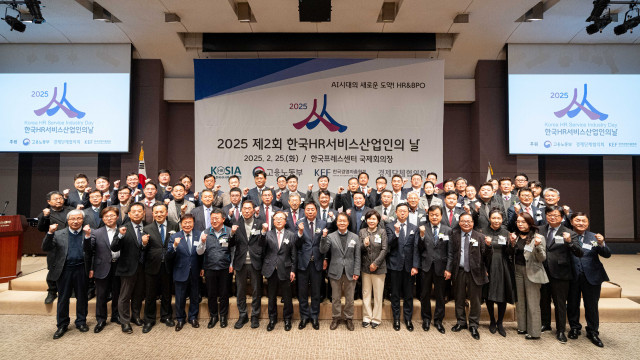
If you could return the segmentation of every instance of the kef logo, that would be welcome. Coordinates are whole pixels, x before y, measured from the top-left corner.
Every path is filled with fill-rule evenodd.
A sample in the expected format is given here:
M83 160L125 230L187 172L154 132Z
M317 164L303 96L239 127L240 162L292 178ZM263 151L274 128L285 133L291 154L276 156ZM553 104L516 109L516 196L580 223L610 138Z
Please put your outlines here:
M80 119L84 117L86 113L74 108L66 98L67 88L67 84L65 81L64 86L63 94L59 103L57 100L57 87L54 87L53 97L49 103L45 106L41 108L33 111L37 116L41 116L46 112L47 116L52 116L58 112L58 110L62 110L69 118L76 118ZM52 107L54 103L57 106Z
M599 120L603 121L607 119L608 115L598 111L599 110L595 109L587 99L587 84L584 84L584 89L582 101L579 104L577 101L577 88L574 88L574 93L573 98L570 104L565 108L561 110L554 112L556 117L561 118L566 115L570 118L573 118L578 115L581 111L585 113L591 120ZM570 110L575 105L577 108Z
M298 130L306 126L310 130L314 129L317 125L321 122L326 126L329 131L333 132L337 131L341 133L347 130L347 126L341 125L330 116L326 109L327 107L327 96L328 95L324 94L324 103L320 114L317 113L317 99L314 99L313 103L313 107L311 112L308 117L301 121L293 124L294 127ZM315 116L315 120L311 121L310 120Z

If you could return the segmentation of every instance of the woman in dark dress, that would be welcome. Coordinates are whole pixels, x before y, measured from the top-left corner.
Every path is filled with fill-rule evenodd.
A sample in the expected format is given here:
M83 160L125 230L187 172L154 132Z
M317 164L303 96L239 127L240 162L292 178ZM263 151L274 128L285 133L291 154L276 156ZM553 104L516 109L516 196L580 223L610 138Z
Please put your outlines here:
M489 329L492 334L498 331L501 336L506 337L506 333L503 326L503 320L505 313L507 303L514 304L515 298L513 271L506 248L509 240L509 232L502 226L503 220L502 212L498 209L494 208L490 213L490 226L485 236L491 240L493 251L491 263L489 270L489 283L484 285L483 293L488 313L490 317L490 324ZM498 312L498 318L496 322L494 312L494 304L497 304Z

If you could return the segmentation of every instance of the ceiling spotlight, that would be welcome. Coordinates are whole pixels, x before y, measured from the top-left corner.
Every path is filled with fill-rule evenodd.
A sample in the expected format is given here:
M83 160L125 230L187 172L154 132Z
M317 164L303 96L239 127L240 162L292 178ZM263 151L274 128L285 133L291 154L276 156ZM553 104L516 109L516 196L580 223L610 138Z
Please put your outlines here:
M640 16L635 16L635 17L627 19L622 23L624 24L619 25L614 28L614 33L617 35L621 35L629 31L632 33L632 29L639 25L640 23Z
M92 6L93 20L95 20L115 23L116 22L122 22L106 9L96 2L93 2Z
M251 12L251 8L248 2L238 2L237 5L237 13L238 21L243 22L251 22L251 18L252 16Z
M459 13L461 14L457 14L453 22L456 23L469 23L469 14L467 13Z
M32 18L33 23L37 24L41 24L45 22L45 20L42 15L41 11L40 6L41 1L37 0L25 0L24 2L27 7Z
M24 32L26 29L26 25L16 18L12 16L8 15L4 15L6 16L2 19L10 26L11 30L11 31L15 30L19 32Z
M600 18L604 11L608 6L610 2L610 0L595 0L594 2L593 0L594 7L590 15L586 20L587 21L594 21Z
M543 2L539 2L533 7L528 11L525 14L525 21L536 21L543 20L544 6Z
M165 13L165 22L168 23L178 23L182 20L180 18L177 14L173 13Z
M594 33L599 32L601 33L603 29L613 21L610 11L600 17L595 19L594 22L586 27L586 30L589 35L596 34ZM616 17L617 18L617 14L614 14Z
M383 2L380 15L379 18L380 22L394 22L397 14L397 3L395 2Z

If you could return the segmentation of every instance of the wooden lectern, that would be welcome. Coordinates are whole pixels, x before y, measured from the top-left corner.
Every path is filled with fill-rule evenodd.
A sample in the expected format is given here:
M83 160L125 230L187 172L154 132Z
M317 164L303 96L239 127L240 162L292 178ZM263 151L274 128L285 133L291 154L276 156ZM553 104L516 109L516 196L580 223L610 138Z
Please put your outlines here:
M22 215L16 215L12 216L0 216L0 283L4 283L16 278L21 272L21 264L23 241L23 234L28 225L26 218Z

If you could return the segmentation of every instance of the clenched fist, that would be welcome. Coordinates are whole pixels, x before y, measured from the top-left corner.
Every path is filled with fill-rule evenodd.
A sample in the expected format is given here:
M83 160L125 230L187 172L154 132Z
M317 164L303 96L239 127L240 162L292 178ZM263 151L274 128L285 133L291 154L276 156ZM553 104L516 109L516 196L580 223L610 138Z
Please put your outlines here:
M338 194L340 194L346 189L342 186L340 186L338 189Z
M481 207L481 205L478 201L477 203L476 201L475 206L476 211L478 211Z
M164 204L167 205L169 204L171 200L169 199L164 199Z
M367 236L363 241L363 245L365 246L369 246L370 242L369 241L369 237Z
M91 227L89 225L85 225L83 229L84 233L85 233L85 237L89 237L91 234Z
M128 229L124 226L123 226L119 228L119 233L124 236L126 234L127 230Z
M262 230L263 232L267 232L268 230L268 222L267 224L266 222L262 224Z
M515 213L518 214L521 212L521 206L519 204L515 204L514 207Z
M181 238L180 237L176 237L174 240L174 245L172 246L176 247L178 246L181 240Z
M542 237L541 235L537 234L535 237L535 246L536 246L540 245Z
M485 236L485 242L487 246L491 246L492 238L489 236Z
M510 233L509 238L512 245L515 245L517 239L517 235L514 233Z
M182 205L181 208L181 213L184 214L185 214L187 209L187 205L186 203Z
M465 212L465 213L469 214L471 213L471 209L469 205L464 205L463 208Z
M349 217L351 214L351 209L347 209L346 212L346 213Z
M598 232L595 236L598 244L600 246L602 246L604 242L604 236L599 233Z
M54 233L57 229L58 228L58 224L51 224L49 227L49 233Z
M308 190L311 191L312 191L313 187L313 184L309 184L308 186Z
M566 232L563 232L562 236L564 240L566 243L570 243L571 241L571 237L570 233Z
M424 225L421 225L419 228L420 232L420 236L423 237L425 236L426 228Z
M80 204L78 204L76 208L77 210L81 210L84 209L84 205Z
M142 245L145 246L148 244L150 237L150 235L148 234L144 234L142 237Z
M328 234L328 230L325 228L322 233L323 237L326 237Z
M247 196L249 192L249 188L247 187L246 186L243 190L243 196L247 197L245 196Z
M120 180L116 180L115 182L114 180L114 186L115 188L119 188L120 186L121 181Z
M395 232L398 232L399 234L401 227L401 223L398 221L394 224Z
M232 228L232 235L235 234L235 233L237 230L239 226L237 225L233 225Z
M70 190L69 189L65 189L64 188L63 193L64 198L67 198L69 194Z
M207 235L204 231L201 235L201 239L200 241L204 244L206 243Z
M300 232L303 232L304 230L304 224L305 223L301 222L298 224L298 228Z
M42 212L43 212L43 216L45 217L49 217L50 215L50 209L48 208L44 208Z

